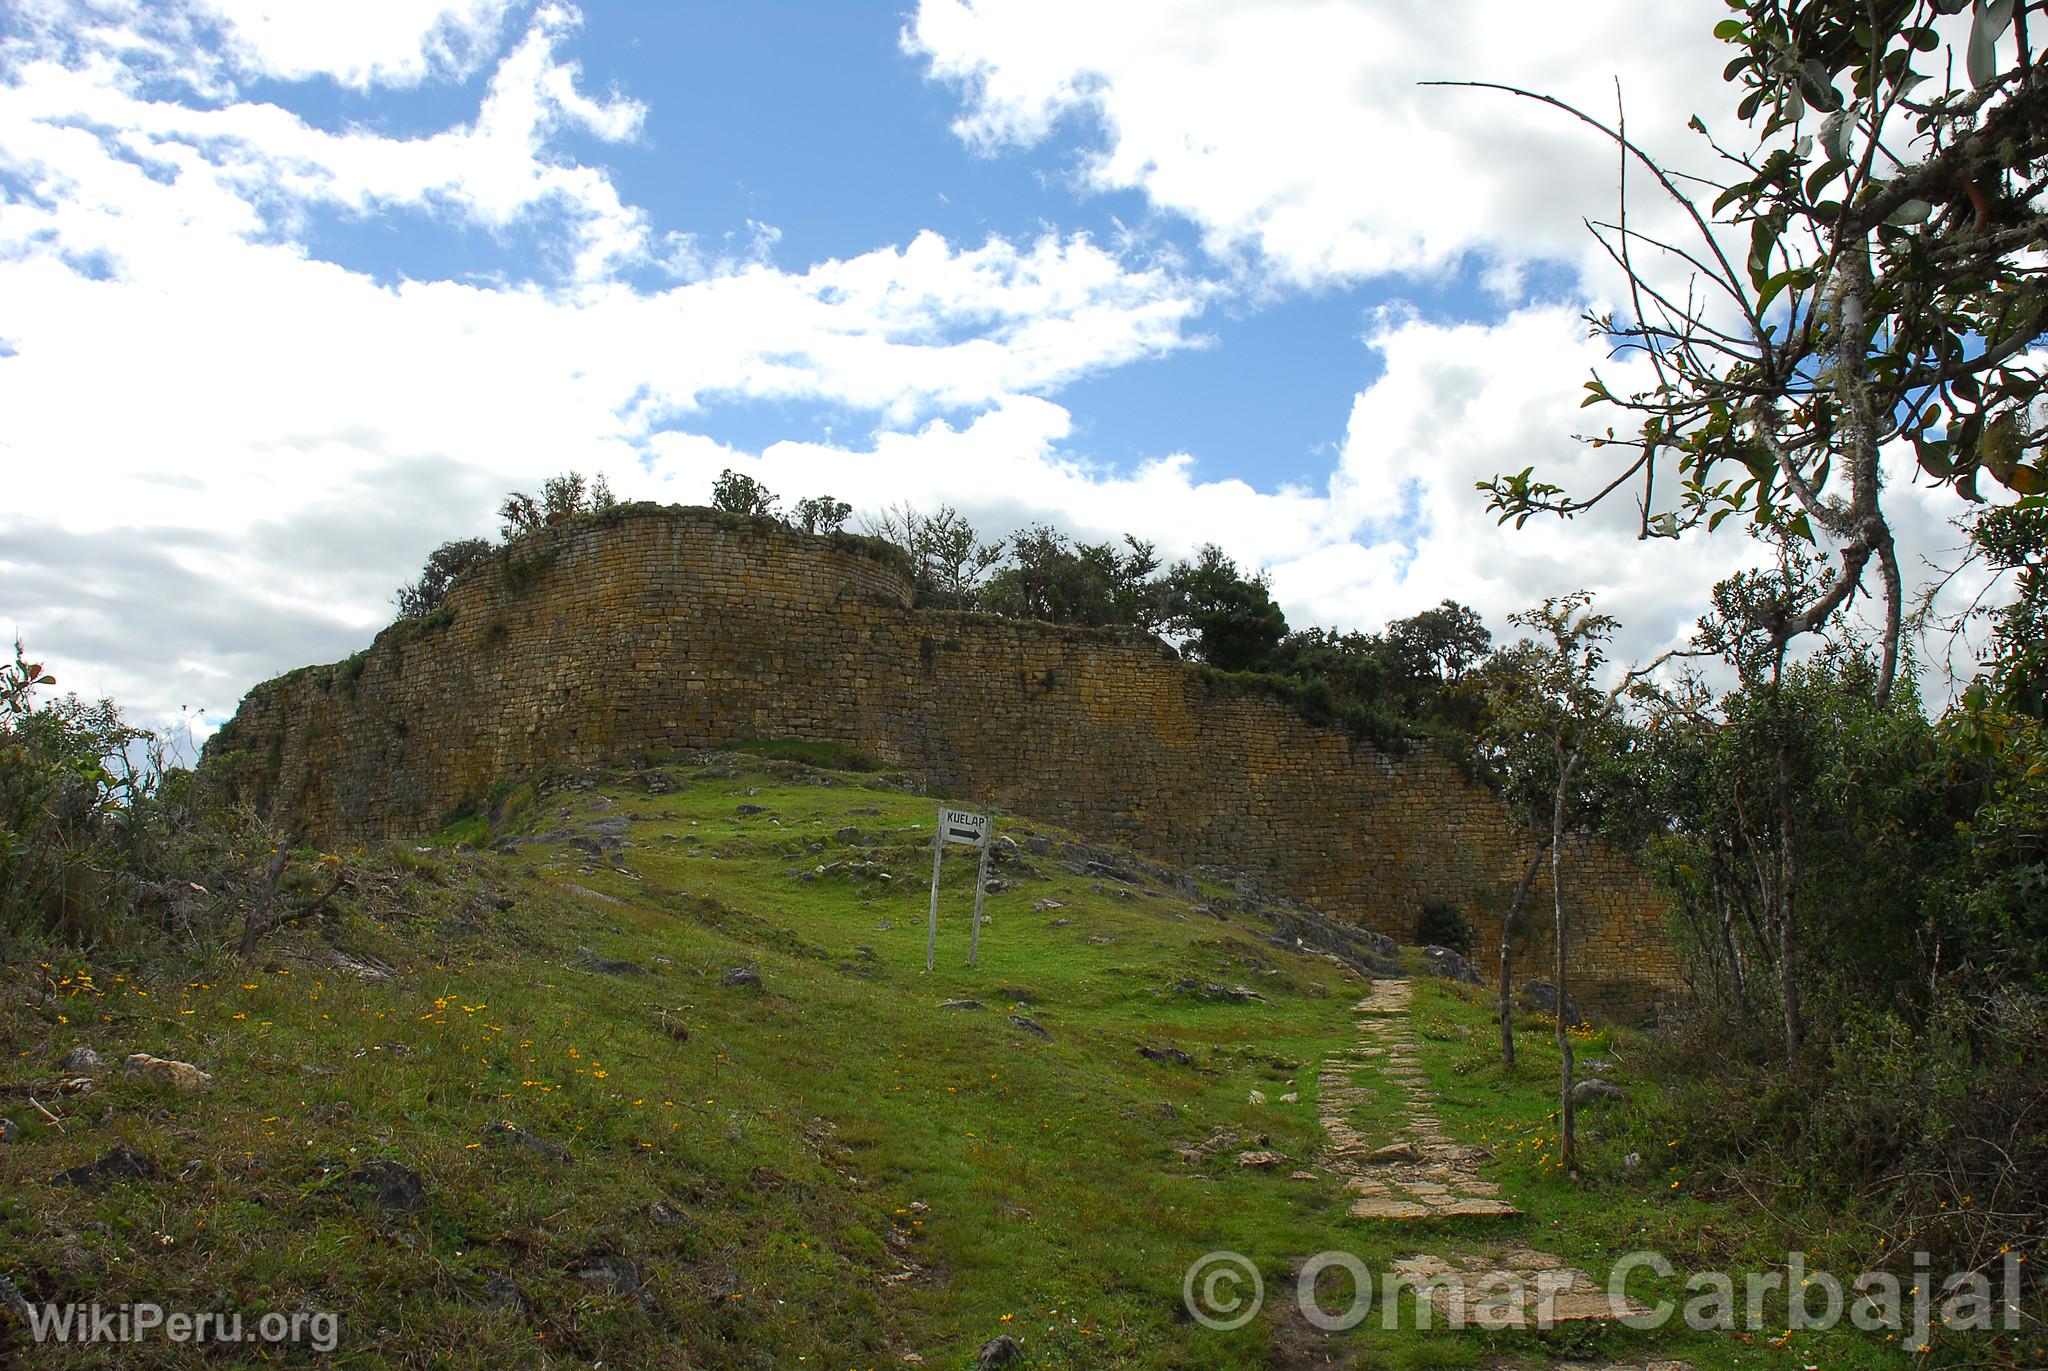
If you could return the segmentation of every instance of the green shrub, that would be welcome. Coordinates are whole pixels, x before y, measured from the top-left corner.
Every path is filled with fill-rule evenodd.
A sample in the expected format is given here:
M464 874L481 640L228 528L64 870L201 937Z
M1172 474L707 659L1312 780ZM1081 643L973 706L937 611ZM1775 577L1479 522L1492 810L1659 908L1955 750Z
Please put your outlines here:
M1422 945L1447 947L1463 956L1469 956L1475 944L1475 935L1467 917L1454 902L1438 898L1424 900L1417 925L1417 939Z
M521 556L515 554L512 544L499 551L501 583L507 591L516 594L528 587L548 570L556 560L556 551L551 548Z

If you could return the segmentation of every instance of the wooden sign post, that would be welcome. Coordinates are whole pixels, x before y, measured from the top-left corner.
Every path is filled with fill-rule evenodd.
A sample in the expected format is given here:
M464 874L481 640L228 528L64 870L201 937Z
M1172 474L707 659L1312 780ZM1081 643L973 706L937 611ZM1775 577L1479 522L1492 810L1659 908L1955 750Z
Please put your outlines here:
M979 848L968 966L975 965L981 924L993 825L988 815L941 807L935 835L927 950L927 974L933 970L935 961L940 875L945 848L950 844L957 843Z

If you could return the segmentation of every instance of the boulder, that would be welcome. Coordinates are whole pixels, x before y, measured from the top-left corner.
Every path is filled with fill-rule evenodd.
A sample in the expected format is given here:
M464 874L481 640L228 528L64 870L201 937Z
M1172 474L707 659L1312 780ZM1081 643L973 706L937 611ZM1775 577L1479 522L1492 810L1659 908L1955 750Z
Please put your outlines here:
M411 1168L396 1161L380 1159L367 1162L351 1171L344 1179L346 1183L366 1192L381 1207L395 1212L412 1213L424 1207L426 1200L423 1179Z
M578 947L579 964L584 968L605 975L636 978L649 976L646 969L628 960L601 957L586 947Z
M526 1297L514 1278L507 1274L500 1272L487 1277L482 1288L482 1302L488 1308L507 1312L522 1313L529 1307Z
M551 1160L560 1161L569 1159L569 1149L563 1145L535 1134L508 1120L499 1120L484 1127L482 1140L485 1144L497 1147L514 1146L536 1153Z
M212 1077L191 1064L138 1052L130 1055L124 1063L123 1076L140 1079L148 1084L182 1093L196 1093L212 1086Z
M161 1170L154 1161L124 1144L119 1144L96 1160L62 1171L51 1178L51 1184L88 1188L95 1188L113 1181L128 1179L152 1179L162 1175Z
M615 1296L636 1295L643 1289L644 1279L637 1263L622 1254L606 1250L599 1250L586 1255L573 1264L569 1272L570 1277L593 1293Z
M1000 1335L984 1344L978 1351L976 1365L977 1371L997 1371L1022 1363L1025 1354L1020 1344L1010 1335Z
M80 1045L72 1047L57 1063L57 1070L67 1076L73 1076L95 1072L104 1068L105 1064L101 1056L89 1046Z
M1625 1092L1620 1088L1602 1079L1595 1077L1576 1082L1572 1091L1572 1098L1575 1105L1582 1106L1620 1102L1626 1098Z
M1524 1009L1554 1016L1558 1013L1558 990L1555 984L1547 980L1536 979L1523 982L1518 993L1519 1002ZM1565 996L1565 1018L1573 1023L1583 1022L1580 1007L1575 998L1567 992Z
M1483 983L1477 972L1466 958L1453 949L1434 945L1423 949L1429 974L1455 981L1477 986Z
M34 1317L29 1304L12 1280L4 1276L0 1276L0 1308L4 1308L14 1315L22 1328L30 1328Z
M722 984L729 987L761 987L762 978L759 972L749 968L730 968L721 978Z

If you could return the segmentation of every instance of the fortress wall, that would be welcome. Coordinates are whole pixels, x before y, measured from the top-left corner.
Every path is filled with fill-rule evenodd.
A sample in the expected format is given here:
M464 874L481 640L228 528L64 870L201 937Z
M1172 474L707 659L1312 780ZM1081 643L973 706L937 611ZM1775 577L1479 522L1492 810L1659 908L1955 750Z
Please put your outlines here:
M1397 757L1302 719L1288 704L1262 695L1218 694L1156 642L1134 635L911 609L910 570L897 553L861 538L811 538L776 524L698 510L631 508L543 532L456 584L440 622L400 623L349 663L304 669L256 687L207 753L246 793L321 841L378 838L434 829L501 779L544 766L578 767L748 739L795 738L843 742L930 776L933 791L1056 822L1172 860L1235 867L1280 892L1409 942L1424 898L1458 901L1480 931L1482 973L1530 845L1498 801L1425 744ZM1636 868L1590 841L1569 852L1566 889L1583 998L1616 1010L1642 1008L1677 987L1677 961L1662 929L1666 908ZM1527 975L1546 957L1547 881L1531 897L1539 933L1518 963Z

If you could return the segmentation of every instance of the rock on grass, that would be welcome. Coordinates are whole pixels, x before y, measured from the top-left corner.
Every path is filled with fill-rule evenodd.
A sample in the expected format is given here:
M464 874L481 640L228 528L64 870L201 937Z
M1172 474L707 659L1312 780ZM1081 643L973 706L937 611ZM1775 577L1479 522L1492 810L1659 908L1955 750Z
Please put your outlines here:
M1024 1350L1014 1338L1006 1334L997 1337L985 1343L977 1353L976 1371L997 1371L1020 1364L1024 1359Z
M163 1173L156 1163L123 1143L116 1146L98 1159L60 1172L51 1178L51 1184L88 1188L96 1188L114 1181L133 1179L155 1179Z
M418 1173L408 1166L392 1160L381 1159L368 1162L351 1171L345 1179L348 1184L366 1192L379 1206L395 1212L412 1213L424 1208L426 1200L424 1184Z
M57 1063L57 1070L67 1076L93 1073L104 1068L104 1059L92 1048L85 1045L78 1045L69 1050Z
M192 1064L138 1052L130 1055L123 1065L123 1076L140 1079L146 1083L180 1093L195 1093L209 1088L213 1083L212 1077Z

